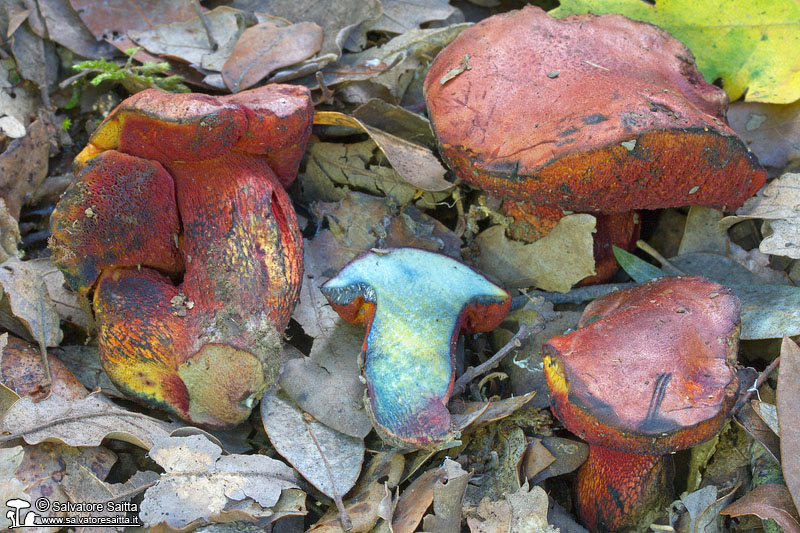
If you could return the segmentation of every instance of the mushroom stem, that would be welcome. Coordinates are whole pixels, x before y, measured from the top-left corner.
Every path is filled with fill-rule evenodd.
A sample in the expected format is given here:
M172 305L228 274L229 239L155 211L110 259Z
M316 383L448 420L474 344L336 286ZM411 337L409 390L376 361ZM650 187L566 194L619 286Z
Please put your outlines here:
M668 503L668 497L672 492L672 474L673 468L671 456L646 455L627 453L595 445L590 445L588 458L578 472L576 490L577 514L586 527L592 531L645 530L652 520L650 512Z

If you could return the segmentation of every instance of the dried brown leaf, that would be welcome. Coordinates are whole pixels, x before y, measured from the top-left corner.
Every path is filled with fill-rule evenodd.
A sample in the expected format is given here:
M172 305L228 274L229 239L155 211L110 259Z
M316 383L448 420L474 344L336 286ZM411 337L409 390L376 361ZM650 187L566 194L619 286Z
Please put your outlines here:
M252 87L275 70L295 64L311 57L319 51L322 41L322 28L314 22L303 22L283 27L266 21L246 29L238 39L230 55L222 67L223 80L230 91L237 92Z
M159 0L106 0L100 3L95 0L69 0L83 22L98 40L104 38L111 39L115 33L124 35L128 30L146 30L158 25L182 22L195 17L196 13L193 6L193 0L173 0L166 2Z
M424 517L423 522L424 530L430 533L461 533L461 521L462 503L470 477L470 473L464 470L460 464L445 458L445 481L440 480L435 483L433 505L434 514L430 514Z
M568 292L573 285L584 278L594 274L593 240L592 235L595 230L595 217L587 214L576 214L563 217L551 232L541 239L531 244L526 244L508 239L502 225L493 226L479 234L474 241L481 252L475 261L477 267L485 273L495 276L508 288L534 287L549 291Z
M18 248L18 244L21 242L21 238L17 221L9 212L4 200L0 197L0 263L1 263L12 257L19 257L23 254Z
M29 336L43 347L59 346L64 334L60 328L60 320L54 304L51 299L45 283L27 263L12 257L0 265L0 285L3 289L2 300L0 304L0 314L5 315L0 320L8 327L8 318L17 319L24 327L26 331L18 332L21 336ZM5 317L7 311L11 313L11 317Z
M68 0L38 0L38 7L46 25L49 38L80 56L93 59L111 57L117 53L116 49L109 44L97 40L82 22Z
M365 450L363 440L340 433L312 419L303 413L287 398L281 393L273 390L263 397L261 403L261 415L266 433L278 453L288 461L302 476L323 493L332 498L336 495L343 496L354 486L360 472Z
M751 514L763 519L773 519L781 526L786 533L800 533L800 519L787 486L771 483L767 483L758 486L737 501L721 510L721 514L736 517Z
M787 337L783 337L777 391L777 404L781 435L781 445L780 449L784 478L794 501L796 506L800 500L800 347Z
M455 12L455 8L449 5L447 0L381 0L382 10L381 16L375 22L368 22L364 24L364 31L374 31L400 34L418 27L427 22L445 20Z
M28 25L24 24L17 28L12 37L11 50L14 56L18 70L22 78L33 82L41 88L46 89L56 82L59 62L55 50L55 46L51 41L47 41L40 37L30 30Z
M426 512L433 501L435 484L445 479L446 472L444 468L440 466L428 470L420 475L403 491L393 516L392 527L394 533L412 533L416 531Z
M225 512L231 512L235 504L253 501L257 506L250 506L243 512L248 515L257 508L261 510L259 514L251 517L266 517L272 514L271 508L279 503L283 490L297 488L297 474L283 463L263 455L222 455L222 449L201 435L186 437L169 437L158 439L148 455L165 469L158 483L146 490L141 506L140 517L146 526L166 525L176 529L207 522L226 521L222 517Z
M477 510L478 517L469 517L467 520L471 533L514 533L524 531L534 533L558 533L558 528L548 525L547 515L549 502L547 494L541 487L535 486L529 490L527 482L514 493L507 494L503 500L492 502L487 499L481 501Z
M589 453L589 449L588 445L580 441L559 437L550 436L541 438L541 444L548 452L550 456L554 458L554 462L536 474L532 476L528 473L528 461L532 456L530 446L526 451L524 471L524 475L527 474L531 484L537 484L548 478L566 474L575 471L584 463L587 458Z
M3 418L0 427L6 436L0 440L7 441L21 436L29 444L35 444L46 440L62 442L71 446L99 446L105 438L116 438L147 449L151 448L156 439L168 436L176 426L155 419L143 414L125 410L115 405L101 394L96 393L79 400L68 401L54 394L35 404L31 398L22 398L13 405Z
M19 396L31 396L36 402L51 394L57 395L68 401L86 397L89 393L71 372L56 358L49 354L48 360L51 382L47 383L43 361L39 347L11 336L3 352L3 356L0 362L0 383L12 390Z
M11 216L18 220L21 208L27 195L31 195L47 176L50 145L51 127L45 124L41 120L37 120L28 126L28 133L23 137L12 141L0 157L0 195L4 200Z
M800 102L786 105L768 104L749 102L734 102L728 107L727 118L731 126L747 144L763 165L782 168L790 161L800 157Z

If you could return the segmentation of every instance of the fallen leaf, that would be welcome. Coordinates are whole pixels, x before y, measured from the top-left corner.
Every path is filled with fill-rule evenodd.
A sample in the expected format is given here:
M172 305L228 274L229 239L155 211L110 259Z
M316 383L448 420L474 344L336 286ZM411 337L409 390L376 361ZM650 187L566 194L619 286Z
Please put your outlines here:
M142 30L149 29L155 26L185 21L197 15L193 6L193 0L173 0L167 3L160 0L105 0L101 3L91 0L70 0L71 4L83 22L92 33L96 39L111 39L114 34L124 34L130 30Z
M800 397L800 347L787 337L783 337L777 391L777 401L778 415L781 431L781 460L783 467L784 477L796 506L800 501L800 413L798 413Z
M346 435L308 418L287 397L274 390L265 394L261 401L261 417L268 437L278 453L285 459L307 480L328 497L343 496L354 486L361 470L365 449L362 439Z
M32 32L27 25L23 24L14 33L12 37L11 48L20 76L25 79L35 83L41 89L47 89L56 82L59 63L54 44L50 41L46 41Z
M17 319L24 327L26 331L18 332L21 336L28 336L41 344L42 348L58 346L63 338L63 333L60 327L60 319L48 292L45 282L39 277L35 271L24 262L16 258L11 258L0 265L0 285L3 289L0 304L0 320L8 326L6 311L10 311L12 319Z
M218 46L215 50L208 38L203 21L197 16L185 21L157 26L151 29L130 30L126 33L131 39L151 53L177 58L189 64L195 69L219 72L232 52L237 41L244 31L246 23L245 13L225 6L220 6L205 14L212 35Z
M689 47L695 56L699 69L710 84L719 78L731 101L737 100L744 95L746 101L790 103L800 99L800 47L796 46L796 37L800 24L800 5L791 0L738 0L734 2L723 0L707 1L700 5L678 0L651 3L638 0L565 0L549 14L558 17L579 13L618 13L633 19L648 22L666 30Z
M393 489L399 484L405 462L403 455L392 452L382 452L374 455L367 468L352 491L350 498L344 501L344 506L352 525L352 529L347 533L368 533L379 520L379 507L386 494L386 488ZM306 533L345 533L336 508L332 506Z
M710 485L688 494L684 493L679 502L673 503L673 507L681 504L689 514L689 524L686 530L693 533L698 532L708 533L717 532L722 533L722 521L719 516L721 510L729 503L741 483L741 479L734 489L724 496L719 497L717 486Z
M0 382L15 393L18 397L29 396L36 402L51 394L59 396L67 401L74 400L86 397L89 393L71 372L55 357L50 352L48 360L51 382L46 384L44 365L39 347L14 337L9 337L0 362Z
M392 522L392 533L414 533L434 499L434 488L437 482L444 481L446 474L444 466L428 469L411 482L401 494L399 502L395 509Z
M780 436L780 430L779 426L776 406L768 403L755 400L751 400L751 405L756 413L779 438Z
M464 426L457 425L461 431L466 433L480 428L490 423L500 420L509 416L530 403L536 394L536 390L526 394L489 402L467 402L459 405L458 410L453 411L454 419L458 418L462 420L467 413L477 413L477 416Z
M783 168L789 161L800 158L800 102L786 105L768 104L753 102L740 102L732 102L727 111L727 119L732 129L744 140L747 145L755 154L762 165Z
M423 529L430 533L461 533L461 521L462 503L470 477L470 473L464 470L460 464L445 458L445 479L436 481L433 491L433 508L434 514L429 514L423 518Z
M315 124L345 126L366 132L384 154L394 170L407 182L417 188L428 191L442 191L450 188L454 185L444 179L446 171L431 150L427 147L396 136L365 124L351 116L336 112L317 112L314 120Z
M779 461L781 456L780 451L780 440L777 436L755 412L748 401L737 413L735 419L746 432L757 441L771 454L775 461Z
M246 29L238 39L230 55L222 66L222 76L225 84L231 92L238 92L253 86L277 69L295 64L311 57L319 51L322 43L322 28L314 22L303 22L282 27L267 21Z
M12 499L18 498L27 501L31 501L30 495L25 492L25 485L14 476L14 472L22 462L24 455L24 448L21 446L12 446L14 447L0 448L0 500L6 502ZM0 526L4 531L9 529L12 524L6 515L0 515Z
M24 261L25 265L35 276L44 281L49 296L61 320L79 327L84 330L88 329L90 320L87 310L88 306L82 306L78 294L70 290L63 273L53 263L50 257Z
M41 497L51 501L69 502L69 498L60 486L66 471L77 466L84 468L99 479L105 479L118 458L114 452L100 446L73 447L53 442L46 442L31 446L25 446L23 459L13 472L13 480L21 485L22 492L16 498L26 494L31 504ZM51 517L68 515L63 511L55 512L51 506L48 510L38 514ZM56 531L56 527L52 529L42 529L37 531Z
M471 533L513 533L520 532L551 533L558 533L559 529L548 524L547 516L549 503L547 493L540 487L536 486L529 488L527 481L516 492L506 495L503 500L493 502L487 499L481 501L477 510L477 517L469 517L467 520Z
M772 181L755 196L747 200L741 208L737 210L735 216L725 217L720 223L721 227L727 228L743 220L750 219L763 219L769 223L764 232L765 238L761 241L759 248L763 253L787 256L796 259L800 258L800 206L800 173L787 173Z
M542 443L541 438L533 438L528 444L521 465L521 478L531 481L541 472L554 463L556 459Z
M80 56L92 59L97 59L101 57L110 58L119 52L109 44L97 40L82 22L68 0L38 0L38 7L46 26L49 38Z
M19 219L20 210L27 195L31 195L47 176L50 145L49 140L51 133L51 128L38 119L28 127L28 133L23 137L12 141L0 157L0 195L4 200L9 212L15 219Z
M721 510L721 514L737 517L744 515L752 514L764 519L773 519L781 526L786 533L800 533L800 519L787 486L771 483L767 483L758 486L738 500Z
M22 242L17 221L9 212L4 200L0 197L0 263L4 262L12 257L21 257L22 253L18 248L18 244Z
M9 75L13 76L12 66L0 62L0 99L0 119L1 123L0 128L6 136L16 139L24 137L27 132L27 127L37 118L38 112L42 108L41 96L38 90L30 84L16 84L9 81Z
M719 222L723 216L718 210L700 206L691 206L688 213L677 256L695 252L710 252L725 255L729 240L724 230L719 227Z
M427 22L446 20L455 12L455 8L449 5L447 0L381 0L382 14L377 20L364 23L362 28L365 33L371 31L401 34L409 30L417 28Z
M363 21L378 18L381 13L381 3L377 0L235 0L232 5L242 10L262 12L288 20L293 23L313 22L319 25L323 31L323 39L319 54L321 60L315 63L315 71L325 64L340 57L344 43L350 31Z
M200 435L186 437L169 437L157 439L148 455L165 470L158 482L146 491L140 509L140 518L148 528L162 523L174 529L180 529L194 524L217 521L223 513L244 500L253 500L262 510L260 516L265 517L272 514L270 508L278 504L284 490L297 488L298 479L296 473L283 463L263 455L223 455L220 447Z
M534 475L529 475L528 478L531 484L537 484L546 479L576 471L587 459L589 452L589 448L587 444L576 440L559 437L552 436L541 438L541 444L555 460L539 472ZM525 463L525 472L528 473L528 461L530 452L530 446L526 452Z
M475 265L483 272L495 276L508 288L534 287L549 291L568 292L573 285L587 276L594 275L593 234L595 227L595 217L585 214L577 214L563 217L552 231L541 239L531 244L526 244L508 239L502 225L493 226L479 234L474 241L480 253L475 259Z
M0 423L0 427L5 435L0 441L5 441L21 437L29 444L35 444L47 440L56 440L71 446L99 446L105 438L113 438L127 442L149 450L158 438L167 437L176 426L150 417L143 414L125 410L115 405L101 394L95 393L81 399L68 401L56 395L51 395L47 398L35 403L31 398L21 398L8 411Z

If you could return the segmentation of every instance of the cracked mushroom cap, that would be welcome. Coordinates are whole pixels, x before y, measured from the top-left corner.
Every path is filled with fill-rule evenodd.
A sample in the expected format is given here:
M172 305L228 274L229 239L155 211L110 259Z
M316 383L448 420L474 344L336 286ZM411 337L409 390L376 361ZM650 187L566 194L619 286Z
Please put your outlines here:
M578 15L556 20L537 7L531 7L491 17L465 30L436 57L423 84L429 112L443 157L457 175L496 196L576 211L615 213L632 210L697 205L728 209L737 208L764 184L766 175L750 151L725 122L727 97L722 90L705 82L695 65L691 52L681 43L657 27L616 15Z
M320 288L337 312L349 323L366 325L364 370L368 397L365 402L374 424L382 438L393 445L406 448L435 447L453 438L450 415L446 407L453 385L455 373L454 361L456 344L460 333L489 331L499 325L508 312L512 300L509 293L469 267L445 255L412 248L398 248L361 255Z
M734 402L738 384L736 363L740 323L739 318L740 302L730 289L701 277L660 278L634 288L615 292L590 304L583 313L577 331L550 339L543 349L544 366L554 412L567 428L591 444L633 454L661 455L690 447L708 440L720 430Z

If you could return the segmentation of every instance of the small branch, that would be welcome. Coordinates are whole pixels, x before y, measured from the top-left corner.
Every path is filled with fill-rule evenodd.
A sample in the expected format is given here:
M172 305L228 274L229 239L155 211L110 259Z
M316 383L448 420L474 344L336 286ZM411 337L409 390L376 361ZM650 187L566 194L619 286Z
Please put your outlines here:
M534 323L528 324L522 324L519 330L508 343L495 353L490 359L476 367L469 367L455 382L451 396L455 397L464 391L466 387L474 378L492 370L499 365L503 358L513 351L521 347L523 341L533 334L544 330L544 319L539 315Z
M666 274L684 276L687 274L673 265L669 260L664 257L656 250L643 240L638 240L636 243L637 247L650 255L662 264L662 269L668 273Z
M324 75L322 71L318 70L315 74L316 81L318 82L321 92L321 96L317 101L313 103L315 106L327 103L331 101L334 93L325 83L324 79Z
M781 357L779 356L772 361L764 371L760 373L758 377L754 383L737 402L738 406L732 411L731 416L735 416L738 412L750 399L757 390L777 367L779 364Z
M528 290L525 295L515 297L512 305L512 309L516 308L517 302L523 302L518 306L521 307L531 297L542 297L546 300L554 304L578 304L588 301L594 300L616 291L633 287L637 285L634 281L627 283L621 283L589 286L576 288L567 293L541 291L539 290Z
M303 413L302 419L306 425L309 434L319 452L329 478L334 501L339 512L340 521L343 529L346 531L350 531L354 528L342 500L336 489L332 471L328 461L312 430L309 420L312 416L307 413Z

